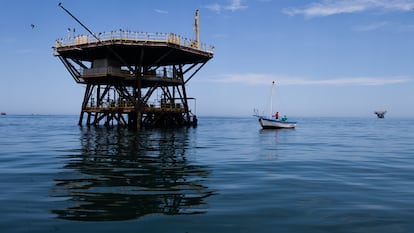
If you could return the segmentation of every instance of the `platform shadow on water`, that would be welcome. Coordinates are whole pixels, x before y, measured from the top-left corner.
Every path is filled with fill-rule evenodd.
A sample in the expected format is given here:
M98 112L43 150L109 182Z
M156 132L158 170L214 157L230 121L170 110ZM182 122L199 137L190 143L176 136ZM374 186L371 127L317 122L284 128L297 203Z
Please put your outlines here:
M112 221L134 219L150 214L180 215L193 214L203 214L208 210L206 199L215 193L203 184L210 174L209 167L197 165L187 159L187 152L192 142L188 131L193 129L167 130L152 130L140 132L126 130L110 130L102 128L82 128L80 141L81 149L68 156L62 172L54 179L55 183L51 191L51 196L56 197L63 200L56 209L52 209L51 213L56 214L57 218L69 220L88 221Z

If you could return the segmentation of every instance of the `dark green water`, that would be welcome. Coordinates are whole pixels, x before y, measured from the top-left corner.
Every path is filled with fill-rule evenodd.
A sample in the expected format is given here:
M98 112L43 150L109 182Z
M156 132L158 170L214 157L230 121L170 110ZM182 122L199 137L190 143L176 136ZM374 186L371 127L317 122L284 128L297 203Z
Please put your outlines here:
M298 128L294 130L261 130L256 118L199 118L199 127L195 128L172 130L144 130L139 133L121 129L90 128L77 126L77 116L0 116L0 232L227 232L413 232L414 225L414 119L338 118L308 118L298 119Z

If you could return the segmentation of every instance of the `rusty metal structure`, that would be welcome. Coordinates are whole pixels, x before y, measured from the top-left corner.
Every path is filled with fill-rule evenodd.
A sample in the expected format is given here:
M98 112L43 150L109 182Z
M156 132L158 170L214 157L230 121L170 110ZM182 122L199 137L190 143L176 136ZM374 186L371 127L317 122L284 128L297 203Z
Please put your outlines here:
M195 75L213 56L213 47L199 43L199 16L196 10L194 27L196 36L195 40L188 39L171 33L148 33L123 30L104 32L97 34L93 33L65 9L64 9L82 25L91 34L87 35L72 36L62 39L57 39L53 54L59 58L76 82L86 86L78 124L95 125L103 124L107 126L120 125L136 128L147 127L178 127L196 125L198 120L190 107L195 105L195 99L187 96L186 85Z

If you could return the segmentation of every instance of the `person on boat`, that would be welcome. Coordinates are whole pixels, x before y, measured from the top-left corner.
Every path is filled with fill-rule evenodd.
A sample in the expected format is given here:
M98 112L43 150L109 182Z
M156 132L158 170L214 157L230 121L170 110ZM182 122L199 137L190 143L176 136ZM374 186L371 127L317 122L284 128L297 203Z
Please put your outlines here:
M278 119L279 117L279 113L277 111L275 114L275 118Z
M284 122L285 121L287 121L287 119L286 115L284 115L281 120Z

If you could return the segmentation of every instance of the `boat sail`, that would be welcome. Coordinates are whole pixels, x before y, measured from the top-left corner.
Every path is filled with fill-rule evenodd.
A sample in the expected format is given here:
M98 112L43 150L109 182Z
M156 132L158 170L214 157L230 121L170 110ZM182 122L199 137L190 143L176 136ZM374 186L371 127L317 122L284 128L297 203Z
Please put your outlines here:
M288 129L295 128L296 126L296 122L290 121L288 121L286 116L283 116L280 120L279 118L279 114L277 111L273 119L273 115L269 117L260 115L256 112L255 116L258 117L260 124L263 129ZM271 113L273 112L272 107L273 103L273 99L275 82L273 80L272 85L272 90L271 103L270 110L271 108Z

